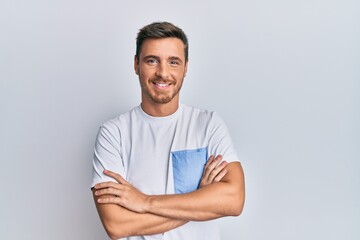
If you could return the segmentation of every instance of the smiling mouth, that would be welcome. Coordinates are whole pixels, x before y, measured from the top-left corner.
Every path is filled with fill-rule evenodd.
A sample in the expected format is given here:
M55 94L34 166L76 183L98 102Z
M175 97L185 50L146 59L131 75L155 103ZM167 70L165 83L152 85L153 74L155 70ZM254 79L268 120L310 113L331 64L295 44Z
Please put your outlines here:
M159 89L167 89L172 83L157 82L153 82L154 85Z
M163 83L155 83L156 86L163 87L169 86L171 84Z

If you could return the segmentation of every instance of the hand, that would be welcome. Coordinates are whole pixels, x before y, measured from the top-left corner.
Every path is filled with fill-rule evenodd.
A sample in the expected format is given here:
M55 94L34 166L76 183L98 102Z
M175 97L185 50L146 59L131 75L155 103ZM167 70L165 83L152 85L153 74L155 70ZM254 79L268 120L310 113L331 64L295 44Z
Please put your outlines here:
M219 155L215 158L213 155L211 155L204 167L203 173L200 181L199 188L201 188L216 182L219 182L226 175L227 171L228 170L224 169L227 164L227 162L226 161L222 161L222 157L223 156Z
M104 174L113 178L117 181L117 183L113 182L105 182L97 184L93 187L96 189L95 194L98 198L98 203L106 204L110 203L119 205L128 209L129 210L140 213L145 213L147 210L147 205L149 196L141 192L134 187L130 184L118 174L108 170L104 170Z

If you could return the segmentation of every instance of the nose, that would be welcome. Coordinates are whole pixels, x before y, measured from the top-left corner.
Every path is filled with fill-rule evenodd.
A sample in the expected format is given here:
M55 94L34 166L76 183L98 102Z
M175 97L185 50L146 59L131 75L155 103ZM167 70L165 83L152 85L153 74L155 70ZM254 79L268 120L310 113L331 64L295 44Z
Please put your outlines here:
M169 66L164 62L160 64L159 63L158 68L156 72L156 76L161 78L163 79L167 79L169 76Z

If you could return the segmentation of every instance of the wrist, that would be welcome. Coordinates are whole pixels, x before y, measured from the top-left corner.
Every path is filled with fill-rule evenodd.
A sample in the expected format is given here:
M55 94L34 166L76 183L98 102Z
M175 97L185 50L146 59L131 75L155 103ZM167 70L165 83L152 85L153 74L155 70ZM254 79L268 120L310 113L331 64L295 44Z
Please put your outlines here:
M150 195L146 195L145 205L144 207L145 209L143 210L147 213L151 213L151 209L153 208L154 196Z

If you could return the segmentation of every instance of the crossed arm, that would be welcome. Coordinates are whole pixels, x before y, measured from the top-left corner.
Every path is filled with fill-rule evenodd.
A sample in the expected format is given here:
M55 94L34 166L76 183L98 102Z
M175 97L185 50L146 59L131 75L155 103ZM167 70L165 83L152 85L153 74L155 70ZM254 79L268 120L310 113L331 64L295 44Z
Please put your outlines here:
M93 192L97 208L102 222L109 236L113 239L129 236L142 235L151 235L165 232L180 226L189 221L204 221L226 216L236 216L240 214L243 207L245 194L244 189L244 178L241 165L237 162L217 165L221 161L221 157L216 158L212 157L205 166L199 189L195 191L185 194L161 195L148 195L144 194L127 182L119 175L109 171L103 172L114 179L118 182L106 182L95 185Z

